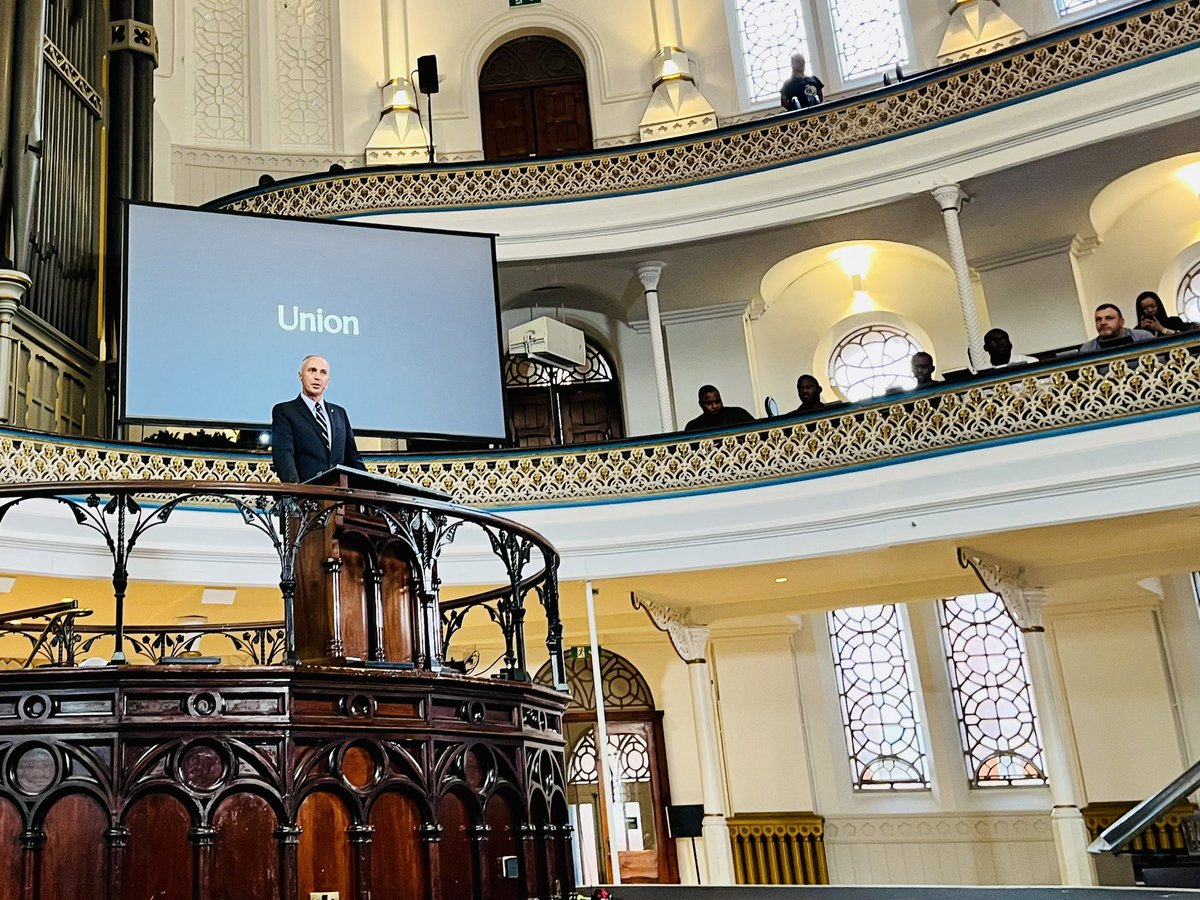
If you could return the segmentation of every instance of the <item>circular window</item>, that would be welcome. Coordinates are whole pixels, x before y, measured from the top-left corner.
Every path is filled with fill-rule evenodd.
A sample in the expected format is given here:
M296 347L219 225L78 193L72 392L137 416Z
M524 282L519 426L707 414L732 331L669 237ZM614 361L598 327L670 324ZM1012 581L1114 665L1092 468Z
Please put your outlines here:
M1200 322L1200 260L1193 264L1182 278L1177 293L1177 308L1181 317L1188 322Z
M923 347L908 333L900 328L884 324L873 324L855 330L842 339L832 351L828 368L830 381L846 399L852 402L879 396L894 387L909 390L917 385L912 373L910 360L914 354L923 351Z

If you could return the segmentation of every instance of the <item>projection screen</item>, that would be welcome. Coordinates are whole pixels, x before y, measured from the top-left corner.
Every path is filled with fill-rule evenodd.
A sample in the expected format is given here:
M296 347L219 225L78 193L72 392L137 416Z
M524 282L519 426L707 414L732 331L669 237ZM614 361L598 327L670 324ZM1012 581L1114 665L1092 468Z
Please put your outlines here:
M309 220L295 220L130 202L127 208L123 348L123 420L129 422L252 427L269 423L273 404L297 396L300 361L309 354L323 355L331 364L327 399L346 408L356 432L507 440L494 236Z

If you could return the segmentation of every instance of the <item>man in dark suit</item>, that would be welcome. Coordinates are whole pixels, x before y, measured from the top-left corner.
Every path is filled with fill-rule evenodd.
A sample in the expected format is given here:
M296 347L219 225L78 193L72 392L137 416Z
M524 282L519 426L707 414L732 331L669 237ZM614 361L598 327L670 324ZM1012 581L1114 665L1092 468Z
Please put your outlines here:
M355 443L354 435L345 410L341 407L324 401L323 396L329 381L329 364L323 357L307 356L302 362L299 373L302 391L296 399L274 405L272 413L272 457L274 470L282 482L303 482L336 465L343 465L362 470L366 469Z

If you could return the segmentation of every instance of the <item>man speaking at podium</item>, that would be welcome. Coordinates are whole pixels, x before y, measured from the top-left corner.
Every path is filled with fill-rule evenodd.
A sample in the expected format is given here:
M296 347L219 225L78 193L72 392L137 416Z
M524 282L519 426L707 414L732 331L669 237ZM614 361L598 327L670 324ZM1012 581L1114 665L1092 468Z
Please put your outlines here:
M272 461L275 472L282 482L303 482L334 466L343 465L365 471L366 467L359 453L346 411L341 407L324 401L323 396L329 382L329 364L323 357L313 355L303 358L299 373L302 392L296 399L274 405L272 412Z

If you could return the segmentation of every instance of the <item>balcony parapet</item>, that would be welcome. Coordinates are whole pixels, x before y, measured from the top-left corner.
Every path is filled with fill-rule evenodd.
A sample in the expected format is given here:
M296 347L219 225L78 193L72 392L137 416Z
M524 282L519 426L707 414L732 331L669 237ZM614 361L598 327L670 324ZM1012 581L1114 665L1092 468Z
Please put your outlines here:
M342 217L389 211L423 211L497 207L614 196L678 187L758 172L911 134L1200 46L1200 0L1158 0L1042 37L979 59L940 68L894 86L825 105L810 113L783 116L711 132L700 136L578 156L504 164L477 164L372 168L330 176L307 176L223 197L209 205L236 211L315 218Z
M803 418L760 422L749 428L696 435L671 435L637 440L539 450L512 450L430 456L367 455L371 470L450 493L458 503L488 509L564 506L662 497L787 482L976 448L1200 410L1200 336L1186 335L1104 356L1072 359L867 402ZM269 460L264 454L195 452L57 438L9 429L0 431L0 483L99 481L189 481L259 483L273 481Z

